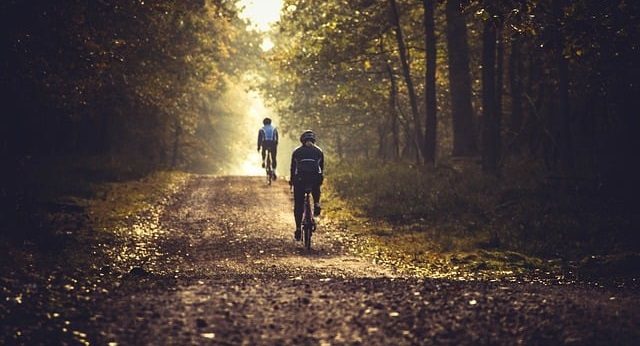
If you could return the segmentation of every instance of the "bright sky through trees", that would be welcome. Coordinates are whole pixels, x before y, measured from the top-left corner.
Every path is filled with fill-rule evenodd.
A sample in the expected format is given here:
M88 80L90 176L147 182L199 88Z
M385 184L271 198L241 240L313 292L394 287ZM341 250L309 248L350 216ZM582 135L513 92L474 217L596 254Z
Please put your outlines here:
M252 27L259 31L263 32L268 31L271 24L279 20L280 16L280 12L282 5L282 0L239 0L239 7L244 8L241 12L241 17L250 20L252 24Z
M243 18L248 19L251 23L250 28L263 32L266 32L270 30L270 25L276 22L280 19L280 13L282 6L282 0L240 0L238 6L242 9L240 16ZM273 42L267 35L263 40L261 47L262 51L267 51L273 48Z
M246 117L248 122L247 127L247 135L251 145L246 148L248 150L236 154L240 157L246 157L239 167L232 169L229 173L233 174L250 175L263 175L265 170L260 167L260 158L254 148L258 130L262 124L262 120L265 116L269 116L273 118L277 126L277 116L267 109L261 96L256 92L248 92L245 101L248 101L248 107ZM268 51L273 47L273 43L268 36L270 25L276 22L280 19L280 13L282 6L282 0L239 0L238 5L241 10L240 17L249 20L251 23L247 30L252 29L266 34L261 45L262 51Z

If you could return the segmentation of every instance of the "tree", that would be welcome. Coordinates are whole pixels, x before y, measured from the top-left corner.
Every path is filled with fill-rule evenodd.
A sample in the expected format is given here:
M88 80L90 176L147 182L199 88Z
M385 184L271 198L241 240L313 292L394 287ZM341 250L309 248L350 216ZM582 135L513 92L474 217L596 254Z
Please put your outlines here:
M558 87L557 102L557 113L553 115L556 123L555 135L556 149L558 153L555 158L560 161L560 164L569 175L573 168L573 156L572 139L570 125L571 120L570 115L569 90L569 67L568 62L565 58L565 41L560 27L564 19L564 0L552 0L552 11L556 21L551 29L552 33L552 49L557 72Z
M196 135L199 124L212 115L199 106L201 98L216 98L221 94L228 79L255 57L257 46L251 47L256 39L247 34L247 40L234 40L234 35L244 30L244 23L237 18L233 3L214 1L193 2L157 1L150 3L123 1L89 3L79 2L61 3L37 0L28 4L12 1L1 4L8 59L0 66L2 75L8 78L1 83L12 114L1 125L23 135L8 137L2 151L19 155L84 155L88 154L129 157L122 162L140 162L150 165L171 164L182 150L178 164L186 165L203 150L207 140ZM180 136L177 147L169 144L178 132Z
M425 161L435 165L436 156L437 130L437 121L436 86L436 45L434 15L434 5L433 0L423 0L424 12L425 42L425 59L426 63L425 74L425 106L426 118L425 120L426 128L424 148L424 155Z
M446 25L449 71L449 84L451 96L451 108L453 123L453 156L470 156L475 154L477 149L476 144L476 138L473 120L473 110L471 100L471 85L469 65L469 51L467 39L466 24L465 18L461 12L461 0L447 0L446 5Z
M482 68L482 104L483 108L482 117L482 167L485 172L493 173L497 173L500 150L500 114L498 107L496 93L498 86L496 82L496 74L502 71L496 71L496 59L497 21L491 16L484 21L483 29Z
M395 30L396 38L404 78L408 92L414 126L415 141L417 149L425 155L423 144L425 142L420 121L417 98L411 74L411 69L409 63L409 59L408 52L405 45L402 29L400 23L400 18L396 2L395 0L389 0L392 24Z
M516 154L520 154L521 145L523 110L523 86L522 82L523 76L523 66L521 50L522 48L522 36L519 32L514 32L511 39L511 46L509 58L509 82L511 98L511 109L509 125L509 129L511 146Z

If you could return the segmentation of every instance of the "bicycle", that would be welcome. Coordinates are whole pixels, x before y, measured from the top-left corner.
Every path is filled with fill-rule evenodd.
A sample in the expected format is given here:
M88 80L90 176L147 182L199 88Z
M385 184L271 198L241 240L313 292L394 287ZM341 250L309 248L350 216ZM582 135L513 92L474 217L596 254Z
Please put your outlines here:
M272 167L271 155L271 151L267 149L266 162L265 166L267 183L270 186L275 177L275 171Z
M305 191L304 207L302 219L302 238L304 247L308 252L311 248L311 238L312 234L316 229L316 223L313 212L313 209L311 205L311 188L306 186Z

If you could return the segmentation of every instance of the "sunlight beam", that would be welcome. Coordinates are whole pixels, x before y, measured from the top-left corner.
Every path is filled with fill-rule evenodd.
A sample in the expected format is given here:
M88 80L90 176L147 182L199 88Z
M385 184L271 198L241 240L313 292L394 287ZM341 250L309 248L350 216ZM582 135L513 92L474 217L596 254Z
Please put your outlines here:
M263 32L266 32L270 30L270 25L276 22L280 19L280 13L282 6L282 0L240 0L238 5L241 10L240 17L249 20L253 29Z

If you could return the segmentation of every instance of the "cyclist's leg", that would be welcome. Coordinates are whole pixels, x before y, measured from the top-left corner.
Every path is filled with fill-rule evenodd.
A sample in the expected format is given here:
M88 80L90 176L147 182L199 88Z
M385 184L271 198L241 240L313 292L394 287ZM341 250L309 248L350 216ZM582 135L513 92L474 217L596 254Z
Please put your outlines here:
M272 144L268 145L268 150L267 157L270 158L271 169L272 177L275 181L276 177L276 171L275 173L276 168L275 155L273 150L274 146L275 145Z
M272 168L272 159L270 150L267 146L266 153L266 162L267 168Z
M265 145L263 143L262 148L261 154L262 156L262 165L263 169L265 167L265 163L266 151L267 149Z
M301 221L304 208L304 185L300 182L294 182L294 215L296 224L296 228L299 229L301 225Z
M274 141L274 143L270 146L272 161L272 168L275 170L277 166L276 156L277 154L277 146Z
M320 187L321 187L320 183L319 178L314 181L314 182L312 186L312 192L314 203L314 214L316 215L320 215L321 211L320 199L321 195L321 191Z

